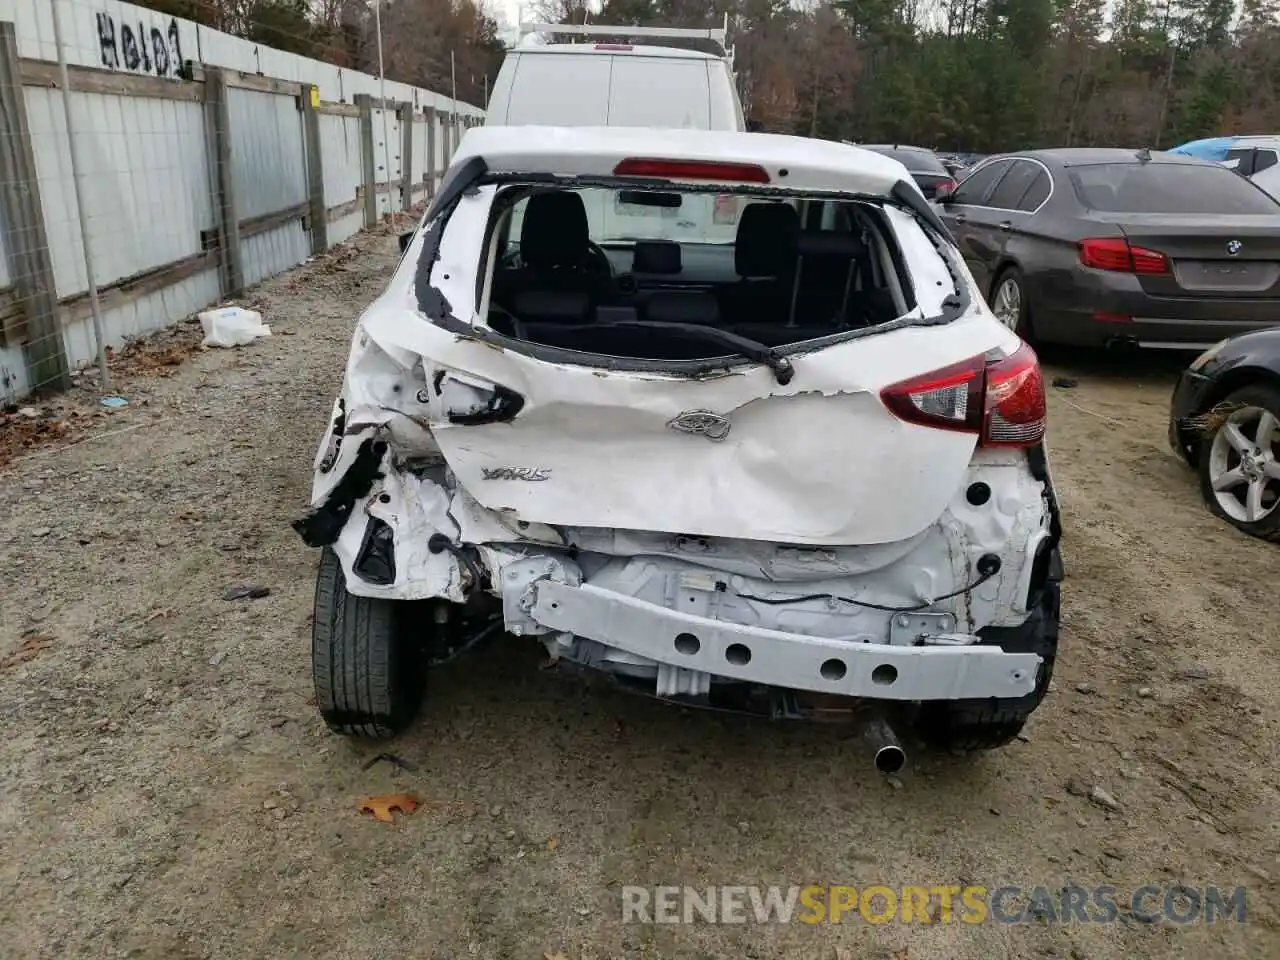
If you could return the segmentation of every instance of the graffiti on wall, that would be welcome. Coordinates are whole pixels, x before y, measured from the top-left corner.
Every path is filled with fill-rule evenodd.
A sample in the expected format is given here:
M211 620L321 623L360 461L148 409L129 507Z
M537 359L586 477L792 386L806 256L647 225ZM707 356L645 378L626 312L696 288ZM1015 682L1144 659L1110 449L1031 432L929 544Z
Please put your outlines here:
M147 73L160 77L180 77L183 65L179 27L176 18L170 18L167 29L163 30L159 27L146 27L140 20L136 25L121 22L118 33L114 18L100 11L96 16L101 62L104 67Z

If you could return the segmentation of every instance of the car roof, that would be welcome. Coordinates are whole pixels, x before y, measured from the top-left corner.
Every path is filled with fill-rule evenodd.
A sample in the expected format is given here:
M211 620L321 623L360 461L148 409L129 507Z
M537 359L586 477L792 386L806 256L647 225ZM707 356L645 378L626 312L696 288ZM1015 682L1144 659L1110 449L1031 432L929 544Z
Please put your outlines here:
M1201 139L1188 142L1170 149L1175 154L1193 156L1202 159L1218 161L1225 160L1229 150L1239 147L1263 147L1280 148L1280 135L1246 135L1244 136L1227 136Z
M927 153L935 153L929 148L907 144L868 144L858 143L856 145L867 149L878 150L890 150L913 151Z
M771 186L785 189L831 191L888 195L902 180L903 165L881 154L837 142L774 134L678 129L653 129L633 127L580 127L480 126L466 132L452 162L455 167L474 157L482 157L490 170L497 173L608 177L621 160L635 158L757 164L769 170Z
M1135 163L1142 162L1139 149L1082 147L1036 150L992 156L986 159L1026 158L1050 161L1065 167L1072 167L1096 164ZM1206 162L1193 157L1162 151L1149 151L1149 163L1202 164Z
M937 160L938 156L932 149L906 144L867 144L857 143L856 146L879 153L897 153L926 155Z
M597 43L565 44L540 44L519 47L510 53L531 54L611 55L682 59L719 60L723 58L700 51L669 47L601 42Z

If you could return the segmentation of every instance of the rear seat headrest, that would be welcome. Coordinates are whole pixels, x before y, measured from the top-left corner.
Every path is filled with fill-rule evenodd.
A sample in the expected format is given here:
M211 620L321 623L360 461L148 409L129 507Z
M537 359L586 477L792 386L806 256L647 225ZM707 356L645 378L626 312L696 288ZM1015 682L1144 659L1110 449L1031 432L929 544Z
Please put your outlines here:
M653 321L709 325L715 325L720 319L719 303L711 293L688 291L657 291L649 296L644 307L644 318Z
M794 269L800 225L799 215L791 205L780 202L750 203L743 209L737 231L735 247L735 269L740 277L774 277L787 275Z
M578 265L589 249L590 236L588 220L582 196L572 191L549 191L535 194L529 197L521 226L520 255L524 263L534 268L549 268Z

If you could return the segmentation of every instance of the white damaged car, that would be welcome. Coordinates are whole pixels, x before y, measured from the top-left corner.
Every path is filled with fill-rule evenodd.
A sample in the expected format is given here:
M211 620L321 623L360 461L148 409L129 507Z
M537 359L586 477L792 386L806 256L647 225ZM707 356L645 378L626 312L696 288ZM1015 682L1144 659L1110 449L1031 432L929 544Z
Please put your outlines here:
M426 669L480 643L534 638L557 666L593 668L660 699L787 717L860 717L879 740L878 766L895 770L905 756L893 731L909 724L929 743L975 750L1009 742L1044 698L1056 656L1059 616L1059 514L1045 450L1046 402L1037 355L989 312L948 233L900 163L848 145L764 134L628 129L501 127L470 130L420 227L402 238L403 257L385 292L359 317L342 388L316 459L311 512L294 526L310 546L320 548L313 649L317 705L331 729L355 735L392 736L410 724L424 697Z

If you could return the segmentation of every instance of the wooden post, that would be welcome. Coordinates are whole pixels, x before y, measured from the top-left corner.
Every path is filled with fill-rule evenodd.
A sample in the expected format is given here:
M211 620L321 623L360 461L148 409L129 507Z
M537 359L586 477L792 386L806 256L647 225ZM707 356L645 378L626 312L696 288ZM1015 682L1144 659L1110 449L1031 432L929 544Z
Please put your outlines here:
M327 225L327 209L325 201L322 145L320 127L320 116L316 109L319 99L318 86L304 83L299 99L303 120L303 131L307 170L309 210L309 220L312 256L323 252L328 248Z
M204 70L204 95L206 106L206 125L209 159L212 166L211 179L215 191L214 202L215 222L219 247L219 268L223 298L237 297L244 289L244 274L239 232L239 222L234 193L234 179L232 161L232 135L228 103L228 90L225 73L220 67L206 66Z
M12 23L0 23L0 179L5 187L0 199L4 204L5 244L9 251L9 272L26 320L26 330L15 324L14 339L22 338L28 387L64 390L70 387L70 372L63 337L54 268L40 200L40 182L36 170L36 155L31 146L31 129L27 122L27 102L22 93L22 65L18 60L18 38Z
M364 223L365 228L374 226L378 221L377 186L374 137L373 132L372 97L368 94L357 94L352 98L359 111L362 167L362 179L364 190Z
M401 102L397 109L402 138L401 161L401 209L407 211L413 208L412 192L413 188L413 152L414 130L414 105L410 102Z
M435 197L437 184L436 149L437 138L436 133L437 113L434 107L427 107L424 112L427 124L427 152L425 168L425 175L428 187L427 194L428 202Z
M65 389L70 386L69 367L62 336L59 306L49 244L44 223L38 179L24 97L14 23L0 21L0 181L4 182L0 200L3 204L10 274L25 317L24 335L24 354L30 388Z

